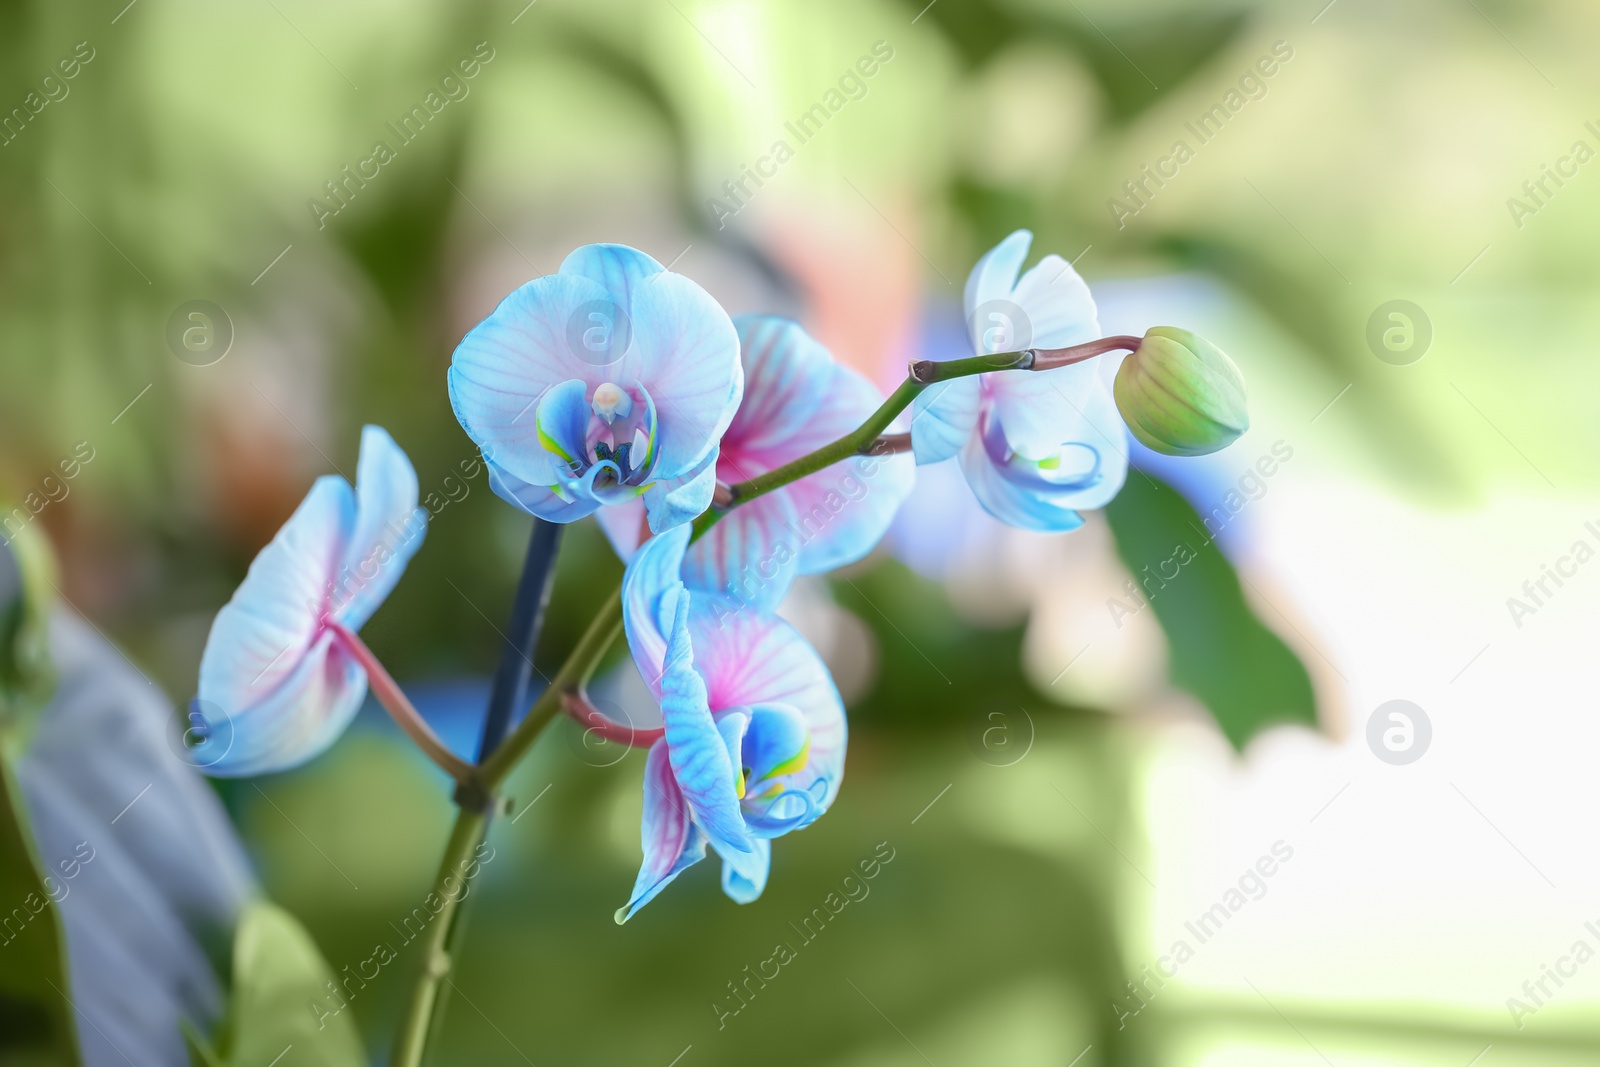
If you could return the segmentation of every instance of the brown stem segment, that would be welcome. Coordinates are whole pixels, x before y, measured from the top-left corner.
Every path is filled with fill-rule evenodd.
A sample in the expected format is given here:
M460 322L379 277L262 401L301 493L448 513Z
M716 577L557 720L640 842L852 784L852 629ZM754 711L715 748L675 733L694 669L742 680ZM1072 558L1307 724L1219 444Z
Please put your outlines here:
M904 433L884 434L879 437L875 446L871 451L873 455L883 455L904 453L912 450L912 438L910 432Z
M374 654L354 632L338 622L330 620L325 624L339 643L362 667L367 675L370 690L393 719L430 758L460 784L468 784L475 776L474 768L453 754L437 736Z
M648 748L664 736L664 726L651 729L641 729L615 722L593 705L581 686L575 690L562 695L562 705L565 711L588 731L605 740L639 748Z
M1029 349L1032 359L1029 369L1036 371L1050 370L1074 364L1108 352L1121 350L1136 351L1142 342L1142 338L1125 335L1116 335L1065 348L1055 349Z

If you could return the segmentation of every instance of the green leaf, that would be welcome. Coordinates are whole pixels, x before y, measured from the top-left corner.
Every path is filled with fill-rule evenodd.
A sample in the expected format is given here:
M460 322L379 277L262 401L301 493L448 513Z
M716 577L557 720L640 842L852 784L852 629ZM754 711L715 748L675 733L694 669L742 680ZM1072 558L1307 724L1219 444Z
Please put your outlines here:
M1197 697L1209 709L1234 747L1241 750L1253 735L1271 722L1316 724L1315 700L1308 673L1294 652L1256 617L1244 599L1238 573L1209 536L1198 514L1176 490L1137 471L1106 510L1123 560L1138 581L1145 582L1146 595L1169 640L1172 682ZM1177 575L1165 580L1161 574L1176 565Z
M57 907L45 885L36 845L27 827L26 807L10 761L18 746L18 724L30 720L53 686L44 633L47 602L40 590L49 567L48 548L26 527L0 542L0 1063L77 1064L79 1060L71 1009L64 996L68 986L65 944Z
M58 909L44 886L34 842L25 827L25 807L8 759L0 753L0 907L7 909L0 917L0 1063L68 1065L79 1063L71 1010L64 994L69 985L66 973L64 936L60 926Z
M51 693L55 680L50 661L47 634L54 560L47 541L31 526L23 526L12 535L8 526L0 537L0 733L13 752ZM0 514L8 514L4 501L0 499Z
M274 1061L292 1047L295 1067L363 1067L366 1063L353 1016L336 1008L325 986L335 978L309 934L291 914L266 900L258 900L246 905L240 917L234 940L234 981L225 1043L225 1062L236 1067L259 1067Z

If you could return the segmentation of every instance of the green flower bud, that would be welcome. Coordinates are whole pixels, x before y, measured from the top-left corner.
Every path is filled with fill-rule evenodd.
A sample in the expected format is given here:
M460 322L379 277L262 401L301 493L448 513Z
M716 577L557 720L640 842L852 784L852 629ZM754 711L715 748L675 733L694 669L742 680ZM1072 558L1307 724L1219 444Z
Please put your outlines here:
M1241 372L1223 351L1190 331L1169 327L1150 328L1136 349L1124 361L1115 378L1114 393L1117 406L1133 435L1142 443L1163 455L1196 456L1216 452L1232 443L1249 428L1245 388Z

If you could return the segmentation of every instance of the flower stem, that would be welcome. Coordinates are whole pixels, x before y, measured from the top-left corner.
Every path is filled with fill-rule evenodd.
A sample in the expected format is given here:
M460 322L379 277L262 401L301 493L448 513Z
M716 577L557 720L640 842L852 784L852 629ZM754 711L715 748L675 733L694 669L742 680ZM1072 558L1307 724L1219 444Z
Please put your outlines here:
M370 690L395 721L430 759L448 773L458 784L467 782L473 777L474 769L449 750L429 726L376 656L355 633L336 621L329 620L327 626L341 645L362 667L367 675Z
M1029 369L1037 371L1050 370L1080 362L1111 351L1123 350L1134 351L1139 348L1142 338L1125 335L1116 335L1061 349L1039 349L1031 350L1034 357Z
M1012 369L1029 369L1033 360L1032 350L975 356L947 361L917 361L910 364L907 378L883 404L856 430L809 454L764 474L730 486L726 495L731 500L722 510L753 499L852 456L886 454L903 450L899 435L883 435L892 422L927 385L982 373ZM714 508L695 521L696 537L720 517L720 511Z
M535 518L524 564L493 685L478 752L479 763L488 758L504 739L514 710L523 706L533 666L532 657L553 582L555 560L563 525Z
M565 695L562 702L564 710L589 732L605 740L633 747L648 748L664 736L664 727L641 729L613 721L591 703L581 685L576 690Z
M451 894L446 888L447 880L459 877L486 832L489 813L460 808L447 844L433 892L442 902L442 908L427 929L420 975L414 987L392 1062L393 1067L420 1067L431 1035L437 1029L441 1005L440 988L453 966L452 944L457 938L456 929L460 906L466 893Z
M1113 349L1137 347L1138 338L1109 338L1070 349L1006 352L940 362L918 361L909 365L907 378L860 427L835 441L782 467L732 486L719 486L713 507L694 521L694 537L699 537L727 510L855 455L887 455L910 449L909 434L885 434L890 424L927 385L998 370L1042 370L1070 364ZM492 743L493 707L477 766L467 768L471 790L486 801L531 748L544 728L564 709L606 737L636 744L647 732L630 731L599 716L582 696L583 685L623 626L620 586L601 608L556 675L514 731L498 745ZM444 882L465 864L487 831L489 803L480 808L461 806L442 863L435 891L446 904L430 930L423 966L403 1023L392 1067L420 1067L432 1032L436 1030L442 1002L440 986L448 977L463 926L459 905L444 892ZM528 589L540 589L529 623L536 635L548 578L532 579L536 550L530 543L529 558L518 593L518 608L513 615L513 634L507 637L508 656L513 645L520 649L518 624ZM508 708L515 707L527 681L524 671L522 686L511 686ZM496 699L501 692L501 677L496 675ZM507 710L500 729L510 720Z
M581 683L611 644L622 623L621 591L619 587L604 604L559 671L512 734L479 767L479 777L485 788L493 791L532 746L545 725L561 711L565 695L576 693Z

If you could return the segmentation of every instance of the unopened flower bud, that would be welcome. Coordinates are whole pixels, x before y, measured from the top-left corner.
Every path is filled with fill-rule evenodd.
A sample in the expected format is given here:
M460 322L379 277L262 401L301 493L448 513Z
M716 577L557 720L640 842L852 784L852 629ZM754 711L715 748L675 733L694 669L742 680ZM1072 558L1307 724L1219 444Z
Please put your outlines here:
M1212 453L1229 445L1249 428L1245 388L1241 372L1223 351L1190 331L1169 327L1154 327L1147 332L1136 350L1126 358L1115 377L1114 394L1118 408L1134 437L1153 450L1167 455L1194 456Z

